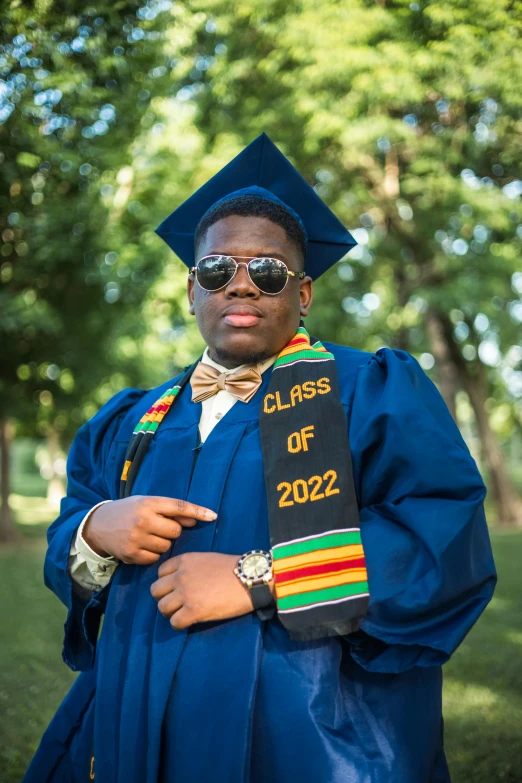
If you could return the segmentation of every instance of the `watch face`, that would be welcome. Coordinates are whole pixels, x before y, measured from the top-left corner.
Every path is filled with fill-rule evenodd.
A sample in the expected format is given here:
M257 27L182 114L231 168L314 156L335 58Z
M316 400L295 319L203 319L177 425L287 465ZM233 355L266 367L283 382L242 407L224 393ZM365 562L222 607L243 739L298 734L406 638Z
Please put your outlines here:
M265 555L261 554L251 554L245 558L242 564L242 570L245 576L252 580L263 576L269 569L269 562Z

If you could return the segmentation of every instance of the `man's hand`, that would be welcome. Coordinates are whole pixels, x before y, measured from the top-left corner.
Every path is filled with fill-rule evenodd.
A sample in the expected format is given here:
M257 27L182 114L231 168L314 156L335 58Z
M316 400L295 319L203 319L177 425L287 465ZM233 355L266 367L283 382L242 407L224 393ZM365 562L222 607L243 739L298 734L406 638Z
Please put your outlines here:
M102 556L112 555L122 562L143 565L150 565L158 561L161 555L169 551L173 539L179 538L183 527L194 527L197 520L211 522L218 517L213 511L185 501L166 497L144 496L132 496L127 498L105 504L96 509L88 520L83 530L83 538L92 549Z
M253 611L253 605L248 588L244 587L233 571L240 556L215 553L188 552L169 559L161 564L158 570L158 579L151 587L151 594L158 602L158 608L163 616L170 619L170 623L174 629L183 629L195 623L232 618Z

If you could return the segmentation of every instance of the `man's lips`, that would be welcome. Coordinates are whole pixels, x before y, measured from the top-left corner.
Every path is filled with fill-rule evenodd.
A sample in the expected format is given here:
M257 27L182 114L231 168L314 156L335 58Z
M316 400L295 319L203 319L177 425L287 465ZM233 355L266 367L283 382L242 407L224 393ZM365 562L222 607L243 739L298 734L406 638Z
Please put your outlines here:
M235 327L250 327L255 325L261 320L261 315L254 308L243 306L235 306L227 309L223 316L224 321L229 325Z
M224 317L224 321L229 325L236 327L249 327L257 324L260 319L259 316L249 315L233 314L229 314Z

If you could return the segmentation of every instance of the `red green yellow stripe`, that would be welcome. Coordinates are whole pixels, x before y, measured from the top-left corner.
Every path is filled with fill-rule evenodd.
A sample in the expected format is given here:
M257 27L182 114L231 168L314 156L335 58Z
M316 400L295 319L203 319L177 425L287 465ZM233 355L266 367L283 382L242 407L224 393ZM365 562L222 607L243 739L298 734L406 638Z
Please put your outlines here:
M303 567L285 570L281 573L276 573L275 578L276 584L285 584L291 582L298 581L305 578L348 571L346 570L365 568L365 557L358 557L351 559L344 559L331 562L331 561Z
M282 350L274 364L274 369L301 361L319 361L333 360L334 356L323 347L322 343L316 342L312 347L308 332L301 326L296 335L284 349Z
M301 350L286 356L278 358L273 368L278 368L302 361L309 361L307 362L319 361L324 362L333 359L333 355L326 352L317 353L310 349L306 350Z
M272 550L274 574L278 609L282 611L291 611L333 600L348 600L367 592L367 574L360 530L355 528L329 531L325 533L292 540L275 546Z
M279 560L296 555L304 554L322 549L327 549L354 544L362 544L360 529L352 529L336 530L325 533L283 543L274 546L272 551L274 560Z
M367 580L367 573L365 568L335 574L317 577L310 579L282 586L276 586L276 594L278 599L290 595L302 594L305 592L318 591L322 589L347 584L359 582Z
M313 552L282 559L274 562L274 572L283 572L300 566L314 563L331 562L363 556L364 553L362 545L352 545Z
M287 346L285 346L285 351L289 349L294 346L298 345L309 344L309 340L306 335L298 332L294 338L289 342Z
M309 608L320 605L339 601L343 599L352 599L368 594L368 581L362 581L354 583L345 584L319 590L304 592L296 595L292 595L283 597L277 601L279 611L290 611Z
M166 415L180 390L180 386L175 386L166 390L163 394L140 419L133 432L133 436L141 433L153 436L165 416ZM124 465L120 480L126 481L132 464L132 460L127 460Z
M165 392L141 418L134 430L134 434L141 432L147 432L154 433L173 403L179 391L180 386L175 386Z

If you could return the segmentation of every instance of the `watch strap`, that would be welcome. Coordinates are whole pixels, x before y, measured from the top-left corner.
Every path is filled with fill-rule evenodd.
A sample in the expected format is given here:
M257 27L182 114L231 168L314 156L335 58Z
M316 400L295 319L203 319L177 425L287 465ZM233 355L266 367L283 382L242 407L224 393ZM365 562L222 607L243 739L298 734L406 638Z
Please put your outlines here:
M276 605L270 589L266 583L254 585L250 586L250 592L255 610L261 620L266 620L270 619L275 615Z

